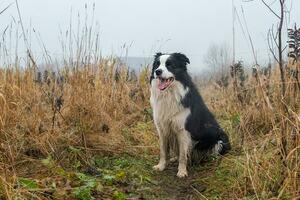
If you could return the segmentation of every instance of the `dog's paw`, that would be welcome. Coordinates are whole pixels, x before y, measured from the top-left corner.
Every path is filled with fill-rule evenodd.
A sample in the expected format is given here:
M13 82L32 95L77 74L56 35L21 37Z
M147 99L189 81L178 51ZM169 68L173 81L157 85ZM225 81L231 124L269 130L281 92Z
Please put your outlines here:
M189 176L188 175L187 170L179 170L177 174L177 177L182 178Z
M165 168L166 167L165 164L160 164L153 166L153 169L157 171L163 171Z

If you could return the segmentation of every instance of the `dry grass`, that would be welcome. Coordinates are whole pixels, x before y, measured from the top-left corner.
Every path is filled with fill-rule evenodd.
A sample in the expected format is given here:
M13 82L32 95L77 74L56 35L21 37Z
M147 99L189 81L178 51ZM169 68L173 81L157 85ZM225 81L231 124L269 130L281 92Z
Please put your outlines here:
M39 159L44 159L50 156L58 165L68 169L72 169L72 159L75 154L69 151L70 147L82 149L83 153L76 158L88 165L90 157L96 152L104 152L110 154L120 154L127 153L135 155L150 149L157 153L156 141L148 103L149 94L147 78L147 69L142 72L138 81L130 81L125 67L117 67L115 61L103 59L100 63L78 69L66 68L56 75L50 73L41 80L37 76L32 68L22 69L0 69L0 76L0 141L1 145L0 162L1 173L0 186L2 198L9 199L17 195L30 196L36 198L45 198L36 193L17 186L19 177L41 178L41 181L54 175L40 163ZM247 197L257 199L276 198L280 199L299 198L300 192L299 159L300 105L300 93L292 79L288 79L288 92L283 100L280 96L280 86L276 69L270 80L260 75L260 83L254 78L249 78L244 88L235 93L232 84L227 88L221 88L214 84L209 84L201 91L207 102L225 129L229 132L234 146L232 163L232 167L236 172L235 183L227 192L233 191L233 198ZM288 154L284 156L287 164L283 166L280 148L281 130L286 133L288 141ZM284 101L288 108L287 114L282 106ZM237 97L238 92L243 92L243 99Z
M50 155L63 166L65 161L69 159L68 147L76 147L84 149L85 153L81 159L87 163L92 152L123 153L136 153L143 149L134 146L146 146L153 145L154 135L152 130L144 133L139 130L125 132L127 128L139 122L149 121L150 114L147 109L149 96L147 87L146 70L142 72L139 81L130 81L126 68L118 66L114 60L104 60L99 63L78 70L67 68L61 71L59 76L50 73L41 80L37 79L36 74L32 68L23 69L0 69L0 150L0 166L1 172L0 189L3 196L9 199L17 192L13 187L16 183L18 177L36 177L45 170L32 168L39 161L35 160L45 158Z
M280 84L279 75L277 70L273 70L270 80L263 75L259 75L259 79L253 78L248 79L244 88L240 88L236 93L232 85L225 89L214 85L210 85L203 90L204 95L211 108L217 115L222 124L231 134L231 138L234 145L234 151L240 155L234 160L232 166L236 166L235 170L239 173L236 179L236 184L232 189L235 198L247 197L257 199L300 199L300 173L299 175L300 163L299 157L300 149L300 93L300 89L297 85L294 78L288 76L287 81L288 91L284 99L280 94ZM287 147L288 151L287 155L283 155L281 150L282 146L281 141L282 131L287 139ZM288 108L288 112L285 111L283 104ZM289 65L289 69L296 66ZM238 94L242 94L242 100Z

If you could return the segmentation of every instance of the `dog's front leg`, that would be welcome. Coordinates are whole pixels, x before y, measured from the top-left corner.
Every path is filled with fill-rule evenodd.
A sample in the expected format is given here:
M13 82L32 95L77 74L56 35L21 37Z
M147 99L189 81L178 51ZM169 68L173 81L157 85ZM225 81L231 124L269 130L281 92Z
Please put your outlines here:
M179 148L179 160L178 171L177 176L180 178L186 177L188 176L187 169L187 165L188 155L190 150L191 144L191 139L189 133L188 133L185 131L180 131L177 135L178 142Z
M165 169L167 162L167 140L165 135L162 135L160 131L159 132L160 151L160 159L158 164L153 167L153 169L159 171L163 171Z

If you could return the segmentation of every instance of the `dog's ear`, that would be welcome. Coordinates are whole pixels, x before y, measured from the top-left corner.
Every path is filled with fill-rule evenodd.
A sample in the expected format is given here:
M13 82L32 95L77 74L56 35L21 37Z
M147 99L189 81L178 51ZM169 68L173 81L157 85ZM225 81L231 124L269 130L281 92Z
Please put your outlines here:
M154 57L156 59L160 57L162 55L164 55L160 52L159 52L155 54Z
M154 78L154 73L155 67L159 67L154 65L157 65L155 64L160 56L163 55L161 52L159 52L154 55L154 59L152 67L152 70L150 78L150 85L151 83L151 82Z
M174 53L173 56L174 56L181 61L184 62L185 66L187 64L190 64L190 62L186 55L185 55L181 53Z

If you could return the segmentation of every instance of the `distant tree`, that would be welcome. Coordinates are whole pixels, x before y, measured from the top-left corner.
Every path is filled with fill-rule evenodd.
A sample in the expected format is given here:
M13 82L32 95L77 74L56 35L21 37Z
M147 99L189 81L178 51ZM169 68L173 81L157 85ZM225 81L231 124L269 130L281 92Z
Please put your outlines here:
M211 73L213 78L217 80L219 80L223 79L228 76L229 68L231 62L230 47L225 43L219 45L215 44L211 44L208 49L206 55L205 53L204 61L208 69Z

